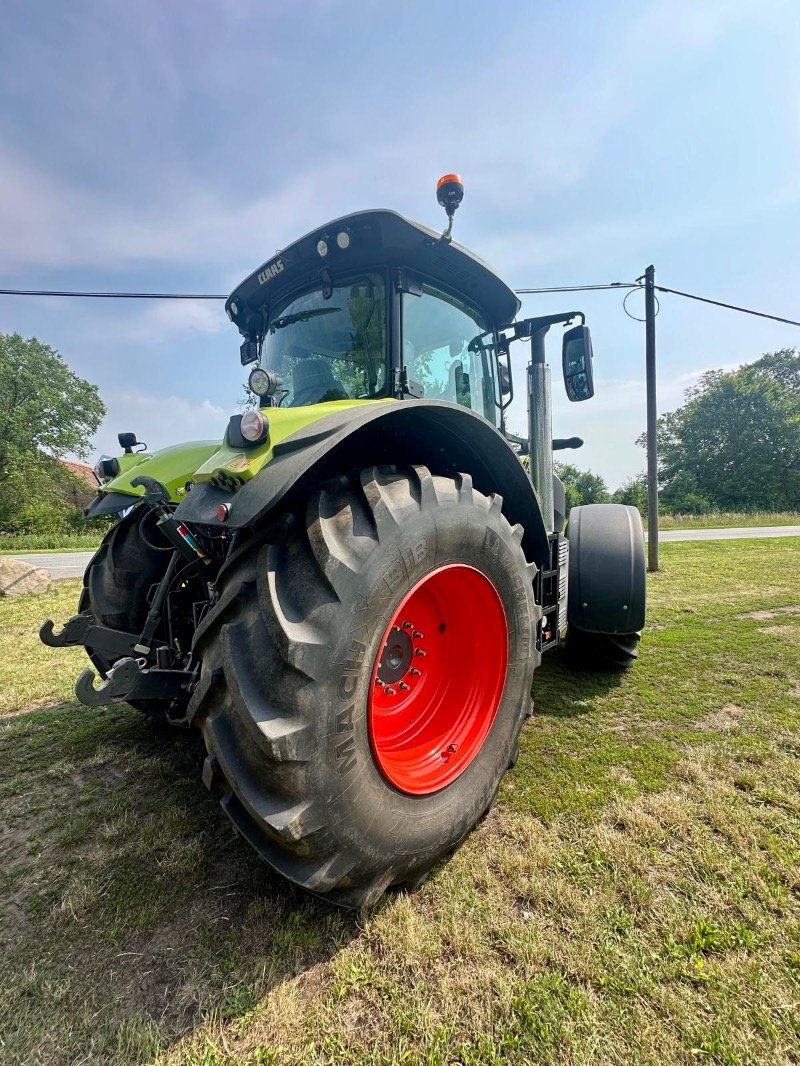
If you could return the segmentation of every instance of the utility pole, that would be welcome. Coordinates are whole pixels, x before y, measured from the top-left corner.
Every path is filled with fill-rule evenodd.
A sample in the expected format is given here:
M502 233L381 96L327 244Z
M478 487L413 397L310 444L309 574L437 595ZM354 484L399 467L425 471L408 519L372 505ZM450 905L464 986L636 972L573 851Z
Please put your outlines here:
M648 528L648 568L651 572L659 570L658 515L657 415L656 377L655 301L654 266L649 265L645 272L645 333L646 355L647 431Z

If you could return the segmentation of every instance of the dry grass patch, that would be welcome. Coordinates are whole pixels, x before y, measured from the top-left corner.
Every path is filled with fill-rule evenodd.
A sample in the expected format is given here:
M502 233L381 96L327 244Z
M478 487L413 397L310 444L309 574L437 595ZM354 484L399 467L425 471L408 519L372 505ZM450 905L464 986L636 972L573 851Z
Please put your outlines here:
M28 620L10 602L0 603L0 684L3 823L0 827L0 1046L4 1063L153 1062L171 1066L386 1063L786 1063L800 1059L800 706L797 699L800 651L784 634L766 642L758 627L777 618L795 633L800 541L664 545L664 571L651 577L651 620L637 668L620 679L572 672L559 654L547 658L535 682L536 713L524 730L518 767L505 778L498 805L460 851L414 895L392 894L371 914L344 914L300 895L275 877L236 839L198 780L202 754L193 738L157 729L123 706L97 713L70 703L69 685L84 661L36 645L39 618L70 614L76 582L28 602ZM27 713L25 701L62 706ZM754 602L771 617L752 617Z

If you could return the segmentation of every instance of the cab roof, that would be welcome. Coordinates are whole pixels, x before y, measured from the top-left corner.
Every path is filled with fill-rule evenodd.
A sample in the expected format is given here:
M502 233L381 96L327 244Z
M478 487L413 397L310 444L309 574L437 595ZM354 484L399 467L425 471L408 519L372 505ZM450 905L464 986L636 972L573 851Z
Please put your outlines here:
M471 251L453 241L444 241L439 233L389 210L370 210L344 216L315 229L274 256L241 282L226 301L225 307L229 317L245 335L261 331L255 323L263 323L263 312L313 281L333 283L344 273L382 267L402 268L460 295L483 312L491 325L498 327L507 325L513 320L521 305L513 290ZM342 249L336 239L344 232L349 240L347 247ZM321 240L327 245L327 254L321 257L317 246Z

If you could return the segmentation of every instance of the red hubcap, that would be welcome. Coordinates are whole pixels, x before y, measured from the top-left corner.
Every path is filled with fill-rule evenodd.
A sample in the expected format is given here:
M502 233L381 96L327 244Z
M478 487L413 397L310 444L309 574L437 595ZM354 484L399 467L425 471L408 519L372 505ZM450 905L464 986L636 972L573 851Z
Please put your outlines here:
M401 791L415 795L431 794L451 783L468 767L482 747L500 705L508 659L508 634L504 609L493 583L478 570L463 564L449 564L429 573L405 596L385 632L373 669L368 714L373 755L384 776Z

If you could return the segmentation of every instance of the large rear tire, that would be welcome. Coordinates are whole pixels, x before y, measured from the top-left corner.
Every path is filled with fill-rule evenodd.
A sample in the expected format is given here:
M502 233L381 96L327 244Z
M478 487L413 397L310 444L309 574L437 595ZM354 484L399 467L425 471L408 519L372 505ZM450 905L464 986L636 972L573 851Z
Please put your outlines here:
M84 584L78 606L79 612L90 610L97 622L114 629L139 634L143 629L149 609L148 598L152 586L158 584L166 571L173 549L156 529L154 514L139 506L134 509L109 530L84 573ZM150 718L163 719L172 702L168 700L135 700L130 704ZM107 659L87 646L87 655L104 678L117 658Z
M521 549L522 527L511 527L501 512L501 497L478 494L467 475L444 479L418 466L408 470L377 468L329 483L310 497L304 511L288 515L280 532L252 546L220 572L217 601L197 631L195 647L203 668L188 714L202 730L208 751L203 776L238 830L269 864L291 881L344 907L372 905L389 886L418 884L441 857L457 847L493 802L503 773L514 760L519 730L530 708L539 610L533 595L534 564L528 564Z

